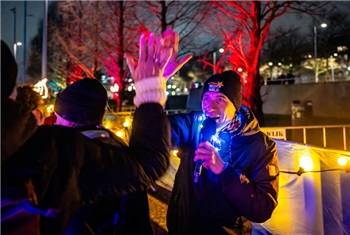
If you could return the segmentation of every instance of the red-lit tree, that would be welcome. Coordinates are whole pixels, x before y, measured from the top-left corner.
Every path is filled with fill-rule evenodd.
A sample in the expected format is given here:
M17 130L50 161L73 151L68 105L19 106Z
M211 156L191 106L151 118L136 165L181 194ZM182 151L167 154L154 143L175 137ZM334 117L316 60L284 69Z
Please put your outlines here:
M285 1L212 1L212 4L219 10L217 15L213 15L214 18L210 27L213 34L221 34L227 57L226 66L227 67L241 73L243 88L243 103L253 110L261 125L264 125L264 121L262 107L262 100L260 95L261 79L259 74L260 58L260 52L263 46L265 40L269 32L272 21L286 13L314 12L322 7L325 3L321 4L313 2ZM216 71L220 72L223 68L220 59L217 64Z
M114 87L118 87L118 91L113 92L114 98L117 102L117 106L120 111L122 104L120 103L124 100L123 93L125 88L127 72L125 68L124 57L125 52L132 52L137 50L137 46L138 36L140 32L138 24L135 20L134 16L136 8L135 7L135 2L127 1L120 1L116 2L109 1L105 2L104 14L105 18L103 19L104 23L104 28L100 38L100 43L104 52L101 56L102 63L108 74L113 77Z
M103 74L111 78L109 83L114 87L120 88L112 94L117 103L117 107L121 107L125 76L124 52L130 50L135 52L138 38L137 26L134 26L134 20L129 17L135 9L133 2L114 1L60 1L58 4L57 17L60 19L59 24L51 24L49 46L52 51L56 51L56 56L51 62L53 68L57 74L62 74L62 77L67 77L67 85L83 77L90 77L100 79Z

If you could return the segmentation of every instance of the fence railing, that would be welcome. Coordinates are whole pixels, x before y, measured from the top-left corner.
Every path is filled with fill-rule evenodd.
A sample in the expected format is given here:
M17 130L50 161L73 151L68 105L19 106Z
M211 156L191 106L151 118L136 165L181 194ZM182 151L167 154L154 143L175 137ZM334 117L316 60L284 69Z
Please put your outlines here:
M286 140L315 146L327 148L331 148L345 151L350 150L350 125L327 125L323 126L292 126L270 127L264 127L260 129L273 138Z

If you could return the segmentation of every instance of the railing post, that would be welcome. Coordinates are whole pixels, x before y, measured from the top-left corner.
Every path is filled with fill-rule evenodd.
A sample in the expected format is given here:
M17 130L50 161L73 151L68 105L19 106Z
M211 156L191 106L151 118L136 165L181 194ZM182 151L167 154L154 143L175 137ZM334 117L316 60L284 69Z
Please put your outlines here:
M345 151L347 150L346 145L346 128L344 125L343 130L343 147Z

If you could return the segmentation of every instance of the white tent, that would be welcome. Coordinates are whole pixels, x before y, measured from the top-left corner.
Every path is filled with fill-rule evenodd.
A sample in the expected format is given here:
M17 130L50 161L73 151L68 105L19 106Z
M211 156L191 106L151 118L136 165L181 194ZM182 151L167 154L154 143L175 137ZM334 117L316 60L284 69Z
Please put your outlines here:
M350 160L350 152L318 148L306 145L286 141L276 140L279 160L280 174L278 205L269 220L264 223L259 224L253 223L253 234L276 234L321 235L325 234L344 235L350 234L350 176L349 172ZM299 172L299 159L302 157L310 157L314 166L311 172L304 173L299 176L292 173ZM341 167L338 163L338 157L346 157L348 162L347 166Z
M282 235L350 235L350 152L327 149L314 147L307 145L286 141L276 139L277 149L280 169L278 205L269 220L263 223L253 223L253 235L260 235L265 234ZM174 156L170 160L170 166L167 173L159 180L164 184L169 186L168 189L171 190L175 174L180 160ZM305 167L305 173L300 175L296 174L300 169L299 160L302 158L308 158L313 166L312 170L308 172ZM339 156L347 159L347 165L343 167L339 166L338 161Z

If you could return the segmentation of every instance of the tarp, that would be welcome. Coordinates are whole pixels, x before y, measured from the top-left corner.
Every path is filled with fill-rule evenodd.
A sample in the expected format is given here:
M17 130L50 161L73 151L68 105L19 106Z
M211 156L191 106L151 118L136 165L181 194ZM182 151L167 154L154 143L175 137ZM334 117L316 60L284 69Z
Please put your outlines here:
M276 140L280 171L278 205L269 220L262 224L253 223L253 234L273 234L324 235L345 235L350 234L350 175L348 171L350 163L350 152L341 151L314 147L281 140ZM300 175L287 173L297 172L299 169L299 157L310 156L314 165L313 172L307 172ZM346 168L339 166L337 162L340 156L347 157L348 161Z
M350 152L314 147L307 145L275 139L278 155L280 172L279 181L279 186L278 205L269 220L263 223L253 223L253 235L271 234L275 235L279 234L284 235L350 235L350 173L345 171L350 168ZM159 180L164 184L168 185L171 190L176 171L179 163L179 159L175 157L171 157L169 171ZM299 157L310 156L314 167L311 172L302 173L299 177L296 173L299 169ZM347 168L339 166L337 162L340 156L344 156L348 158Z

